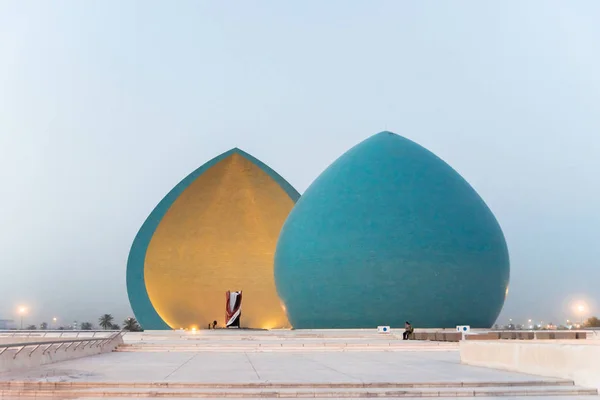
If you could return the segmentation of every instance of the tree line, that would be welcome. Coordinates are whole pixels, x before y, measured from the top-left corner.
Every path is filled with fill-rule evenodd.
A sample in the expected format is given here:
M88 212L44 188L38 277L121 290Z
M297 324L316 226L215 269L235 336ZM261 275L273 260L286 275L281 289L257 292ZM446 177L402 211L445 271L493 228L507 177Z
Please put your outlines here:
M103 314L98 320L98 326L105 330L121 330L121 325L114 322L114 317L110 314ZM136 332L143 330L135 318L130 317L123 320L123 329L129 331ZM79 330L94 330L95 328L94 324L90 322L82 322L79 326ZM50 325L46 322L42 322L39 326L40 330L48 330ZM55 329L59 330L70 330L77 329L72 326L62 326ZM38 328L36 325L29 325L25 328L28 330L37 330Z

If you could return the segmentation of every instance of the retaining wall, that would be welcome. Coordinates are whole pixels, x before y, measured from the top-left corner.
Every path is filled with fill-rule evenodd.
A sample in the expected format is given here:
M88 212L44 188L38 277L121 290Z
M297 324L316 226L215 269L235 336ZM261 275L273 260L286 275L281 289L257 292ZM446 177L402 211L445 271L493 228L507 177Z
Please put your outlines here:
M596 388L600 389L600 343L596 341L573 340L569 341L551 341L547 340L531 341L516 341L496 340L494 341L461 341L459 346L461 360L463 364L499 369L549 377L573 380L577 385Z

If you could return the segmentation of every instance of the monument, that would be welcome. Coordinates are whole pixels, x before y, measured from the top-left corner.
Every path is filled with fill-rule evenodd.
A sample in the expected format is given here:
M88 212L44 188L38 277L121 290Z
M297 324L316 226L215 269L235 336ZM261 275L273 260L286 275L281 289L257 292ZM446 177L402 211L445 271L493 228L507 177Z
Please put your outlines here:
M278 293L285 305L291 324L296 328L372 328L380 325L403 326L406 319L418 328L451 327L468 324L478 328L489 328L495 321L502 308L509 283L509 256L503 233L493 214L473 188L451 167L428 150L405 138L389 132L381 132L350 149L333 163L315 180L301 197L285 222L278 242L275 260L275 274Z
M131 305L137 319L144 329L198 329L206 327L211 321L223 319L223 294L232 288L244 289L244 326L259 328L274 328L290 326L277 294L273 274L273 259L276 243L281 227L300 194L279 175L259 160L236 148L218 156L200 167L176 185L154 209L139 231L132 245L127 266L127 288Z
M495 217L480 196L454 169L432 153L414 142L390 132L380 132L344 153L312 183L301 198L293 187L265 164L239 149L233 149L206 163L175 186L151 213L134 240L128 261L127 284L130 301L137 319L144 329L200 329L222 316L222 294L231 288L244 291L244 328L374 328L378 326L400 327L407 319L417 327L451 327L467 324L475 328L489 328L495 321L503 305L509 282L509 256L503 233Z

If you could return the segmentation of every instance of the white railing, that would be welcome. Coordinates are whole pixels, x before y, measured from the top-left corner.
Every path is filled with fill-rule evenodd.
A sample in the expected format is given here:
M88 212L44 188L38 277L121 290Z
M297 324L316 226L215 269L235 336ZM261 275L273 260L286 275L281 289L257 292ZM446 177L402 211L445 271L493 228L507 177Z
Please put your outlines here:
M89 336L91 333L91 337L95 337L96 335L101 333L106 334L113 334L121 331L115 330L0 330L0 337L64 337L69 337L74 335L76 337L85 336Z
M19 354L22 354L26 348L33 348L24 352L30 357L41 347L43 347L42 355L44 355L48 352L52 351L55 353L60 349L66 351L71 348L75 351L81 346L82 350L89 346L90 347L98 347L102 348L107 345L110 345L117 341L125 331L108 331L113 333L109 337L87 338L80 338L77 336L71 339L60 339L48 341L32 341L9 343L0 343L0 357L9 350L14 349L18 349L13 355L13 359L16 359ZM91 331L82 331L86 333ZM107 331L101 331L107 333Z

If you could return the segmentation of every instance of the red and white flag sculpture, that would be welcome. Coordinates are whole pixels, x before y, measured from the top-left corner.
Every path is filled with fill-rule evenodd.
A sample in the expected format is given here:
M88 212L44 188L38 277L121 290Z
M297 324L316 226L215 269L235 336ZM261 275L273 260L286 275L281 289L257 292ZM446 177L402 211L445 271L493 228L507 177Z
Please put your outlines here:
M240 327L241 309L242 291L236 291L232 292L227 290L226 295L226 327Z

